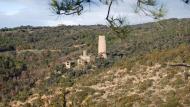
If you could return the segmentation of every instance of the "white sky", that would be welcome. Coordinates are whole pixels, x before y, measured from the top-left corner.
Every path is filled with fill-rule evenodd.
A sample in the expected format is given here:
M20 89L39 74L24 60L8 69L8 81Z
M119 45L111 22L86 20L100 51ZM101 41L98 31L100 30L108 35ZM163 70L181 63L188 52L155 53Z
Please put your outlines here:
M107 6L106 6L102 4L98 3L95 5L91 5L91 7L87 6L84 13L80 16L57 16L52 13L49 6L49 0L0 0L0 28L7 27L14 27L23 25L42 26L55 26L59 24L74 25L85 25L102 24L106 24L105 18L106 16L107 10ZM148 17L134 13L134 5L136 4L136 0L123 0L123 1L120 5L116 5L111 9L113 9L112 14L114 14L120 16L126 16L127 19L129 24L136 24L154 21L154 20L149 17ZM158 3L163 3L167 10L167 15L163 18L190 18L190 5L187 5L180 1L182 0L158 0Z

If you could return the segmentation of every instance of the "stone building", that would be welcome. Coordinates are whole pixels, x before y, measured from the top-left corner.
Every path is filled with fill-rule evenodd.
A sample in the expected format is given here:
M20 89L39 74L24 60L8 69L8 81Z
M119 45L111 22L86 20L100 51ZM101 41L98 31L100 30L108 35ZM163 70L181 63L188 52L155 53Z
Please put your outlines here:
M66 69L70 69L71 67L71 61L68 61L64 62Z
M86 50L83 50L83 54L79 56L79 59L77 60L72 57L71 59L71 57L67 58L62 58L65 60L63 61L66 68L66 69L77 68L75 69L80 69L84 67L89 64L93 64L94 61L95 63L95 59L96 57L92 55L88 55ZM98 41L98 58L107 59L106 46L106 41L105 36L100 35Z
M62 63L65 67L67 69L73 68L75 66L75 62L74 59L71 58L67 56L68 57L63 57L59 58L59 62Z
M91 56L89 55L87 55L87 51L85 49L83 52L83 55L79 56L79 59L77 60L78 66L83 66L91 62Z

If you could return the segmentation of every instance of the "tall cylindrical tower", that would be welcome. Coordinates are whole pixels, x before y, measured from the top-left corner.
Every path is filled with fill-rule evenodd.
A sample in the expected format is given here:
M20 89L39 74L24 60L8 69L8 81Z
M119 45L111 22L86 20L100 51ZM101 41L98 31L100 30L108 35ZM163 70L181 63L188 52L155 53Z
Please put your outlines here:
M102 58L106 59L107 58L106 49L106 43L105 36L100 35L99 37L98 46L98 54L100 58Z

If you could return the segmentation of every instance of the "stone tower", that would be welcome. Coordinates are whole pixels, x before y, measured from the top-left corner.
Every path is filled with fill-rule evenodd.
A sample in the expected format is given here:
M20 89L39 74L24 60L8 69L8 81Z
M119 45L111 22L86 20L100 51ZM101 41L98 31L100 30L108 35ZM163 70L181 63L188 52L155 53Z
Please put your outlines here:
M99 37L98 46L98 56L101 58L107 59L106 48L106 43L105 36L100 35Z

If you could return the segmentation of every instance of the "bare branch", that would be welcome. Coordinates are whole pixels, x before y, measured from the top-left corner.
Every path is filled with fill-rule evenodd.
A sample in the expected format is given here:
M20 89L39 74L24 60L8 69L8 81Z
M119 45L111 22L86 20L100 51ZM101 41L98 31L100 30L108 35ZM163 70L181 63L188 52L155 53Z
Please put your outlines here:
M181 67L190 67L190 65L185 63L179 63L175 64L167 64L171 66L175 66L178 67L176 66Z

